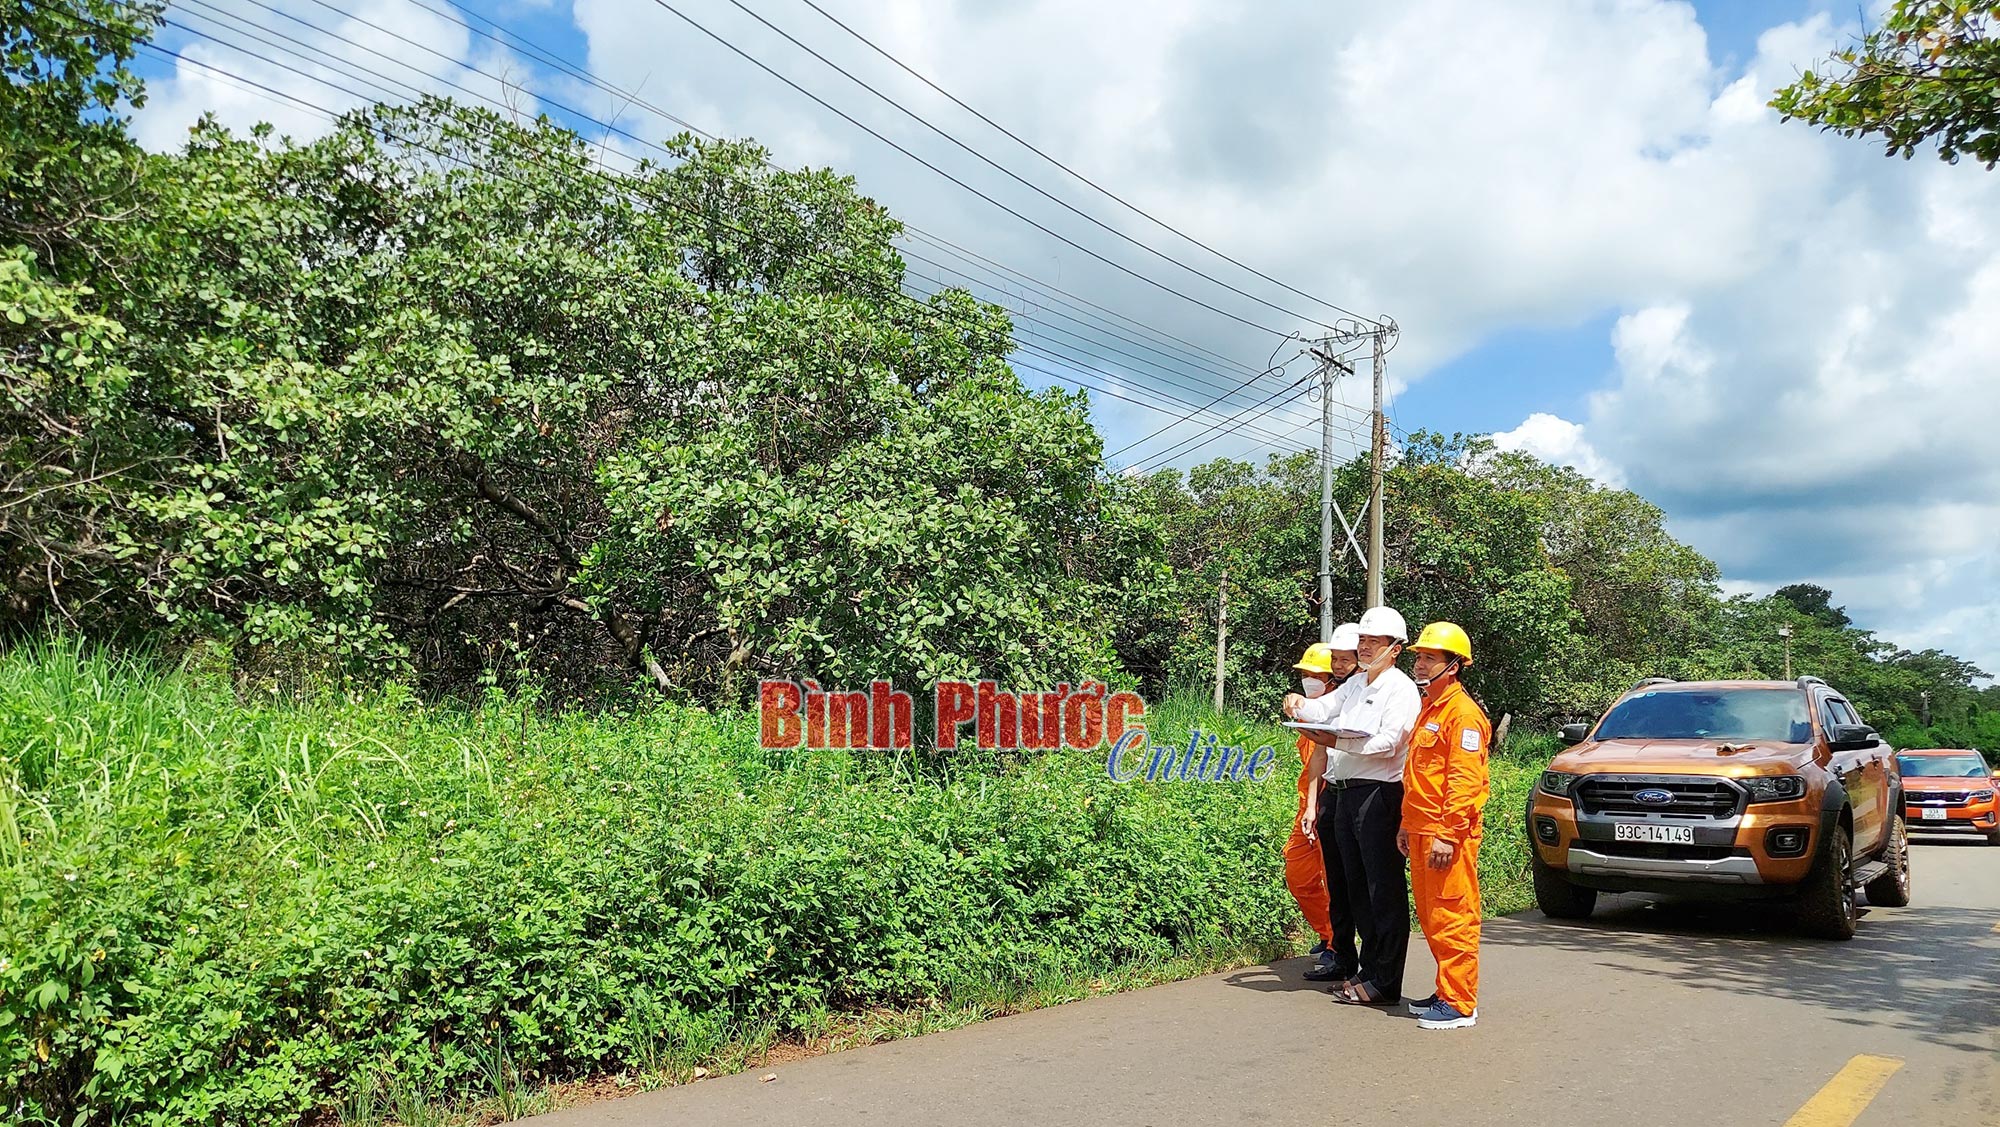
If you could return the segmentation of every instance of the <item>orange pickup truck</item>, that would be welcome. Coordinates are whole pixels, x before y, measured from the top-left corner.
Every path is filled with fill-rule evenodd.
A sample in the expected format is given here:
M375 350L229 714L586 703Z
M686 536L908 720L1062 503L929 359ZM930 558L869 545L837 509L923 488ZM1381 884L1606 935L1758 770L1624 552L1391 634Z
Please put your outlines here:
M1533 791L1526 812L1534 887L1539 908L1553 918L1587 917L1600 892L1647 892L1708 899L1786 901L1803 932L1827 938L1851 939L1859 916L1856 891L1865 888L1869 904L1901 906L1910 902L1904 787L1894 752L1844 697L1816 677L1796 681L1639 682L1593 724L1572 724L1562 731L1570 748L1554 757Z
M2000 845L2000 775L1991 770L1977 751L1957 749L1923 749L1898 752L1899 770L1905 782L1905 818L1912 831L1968 830L1985 835L1989 844Z

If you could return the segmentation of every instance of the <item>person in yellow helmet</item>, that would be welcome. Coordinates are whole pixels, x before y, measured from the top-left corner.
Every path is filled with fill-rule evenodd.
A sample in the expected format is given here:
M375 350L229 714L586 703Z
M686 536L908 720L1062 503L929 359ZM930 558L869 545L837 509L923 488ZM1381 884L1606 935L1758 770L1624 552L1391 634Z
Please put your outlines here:
M1424 1029L1456 1029L1476 1023L1481 908L1477 867L1484 806L1488 797L1491 724L1460 682L1460 672L1472 662L1472 647L1464 630L1448 621L1427 624L1413 645L1415 678L1425 700L1411 736L1405 769L1399 849L1408 857L1419 924L1437 964L1436 992L1408 1006Z
M1303 731L1296 740L1302 768L1298 783L1299 802L1284 851L1286 883L1300 910L1319 938L1311 953L1316 963L1305 973L1310 981L1339 981L1351 977L1357 968L1356 933L1337 868L1329 872L1319 839L1307 832L1304 814L1325 783L1308 770L1317 744ZM1301 677L1301 693L1288 696L1287 701L1327 698L1355 672L1358 632L1349 625L1335 629L1331 642L1310 645L1294 668Z

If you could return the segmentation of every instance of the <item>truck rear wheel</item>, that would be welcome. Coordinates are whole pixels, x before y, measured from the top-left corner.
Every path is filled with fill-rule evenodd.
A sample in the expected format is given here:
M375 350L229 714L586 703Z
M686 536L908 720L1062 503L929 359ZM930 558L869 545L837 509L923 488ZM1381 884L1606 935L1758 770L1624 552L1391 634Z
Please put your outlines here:
M1852 939L1856 931L1858 911L1851 885L1851 833L1846 827L1836 825L1831 833L1824 853L1801 888L1796 914L1797 926L1807 936L1839 940Z
M1890 907L1905 907L1911 902L1911 888L1907 831L1903 815L1897 814L1892 820L1887 844L1882 858L1889 870L1865 885L1865 893L1870 904Z
M1592 913L1597 895L1596 890L1576 886L1567 880L1563 875L1544 863L1538 853L1531 853L1531 862L1533 885L1538 908L1547 917L1557 919L1585 919Z

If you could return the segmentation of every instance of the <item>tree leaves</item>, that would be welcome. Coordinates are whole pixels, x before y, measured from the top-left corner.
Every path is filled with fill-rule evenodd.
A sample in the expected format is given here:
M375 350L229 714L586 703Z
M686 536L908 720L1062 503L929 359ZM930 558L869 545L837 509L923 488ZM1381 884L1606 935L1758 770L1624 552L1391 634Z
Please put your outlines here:
M1886 155L1910 157L1921 147L1935 141L1941 159L1954 164L1965 153L1991 168L2000 162L2000 42L1992 34L2000 17L2000 3L1954 3L1949 0L1897 0L1877 27L1865 33L1856 47L1838 51L1822 72L1808 69L1792 84L1777 91L1770 104L1788 118L1795 117L1845 136L1874 135L1885 143Z

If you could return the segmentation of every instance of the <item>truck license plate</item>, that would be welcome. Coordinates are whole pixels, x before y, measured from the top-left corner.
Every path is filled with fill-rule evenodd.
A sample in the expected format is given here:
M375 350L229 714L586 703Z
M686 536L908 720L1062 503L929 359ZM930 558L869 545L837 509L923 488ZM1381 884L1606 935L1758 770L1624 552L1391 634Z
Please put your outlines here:
M1947 810L1939 808L1926 808L1922 810L1922 820L1929 821L1942 821L1947 819Z
M1622 823L1614 825L1614 840L1652 843L1693 845L1694 841L1694 827L1647 824L1629 824Z

